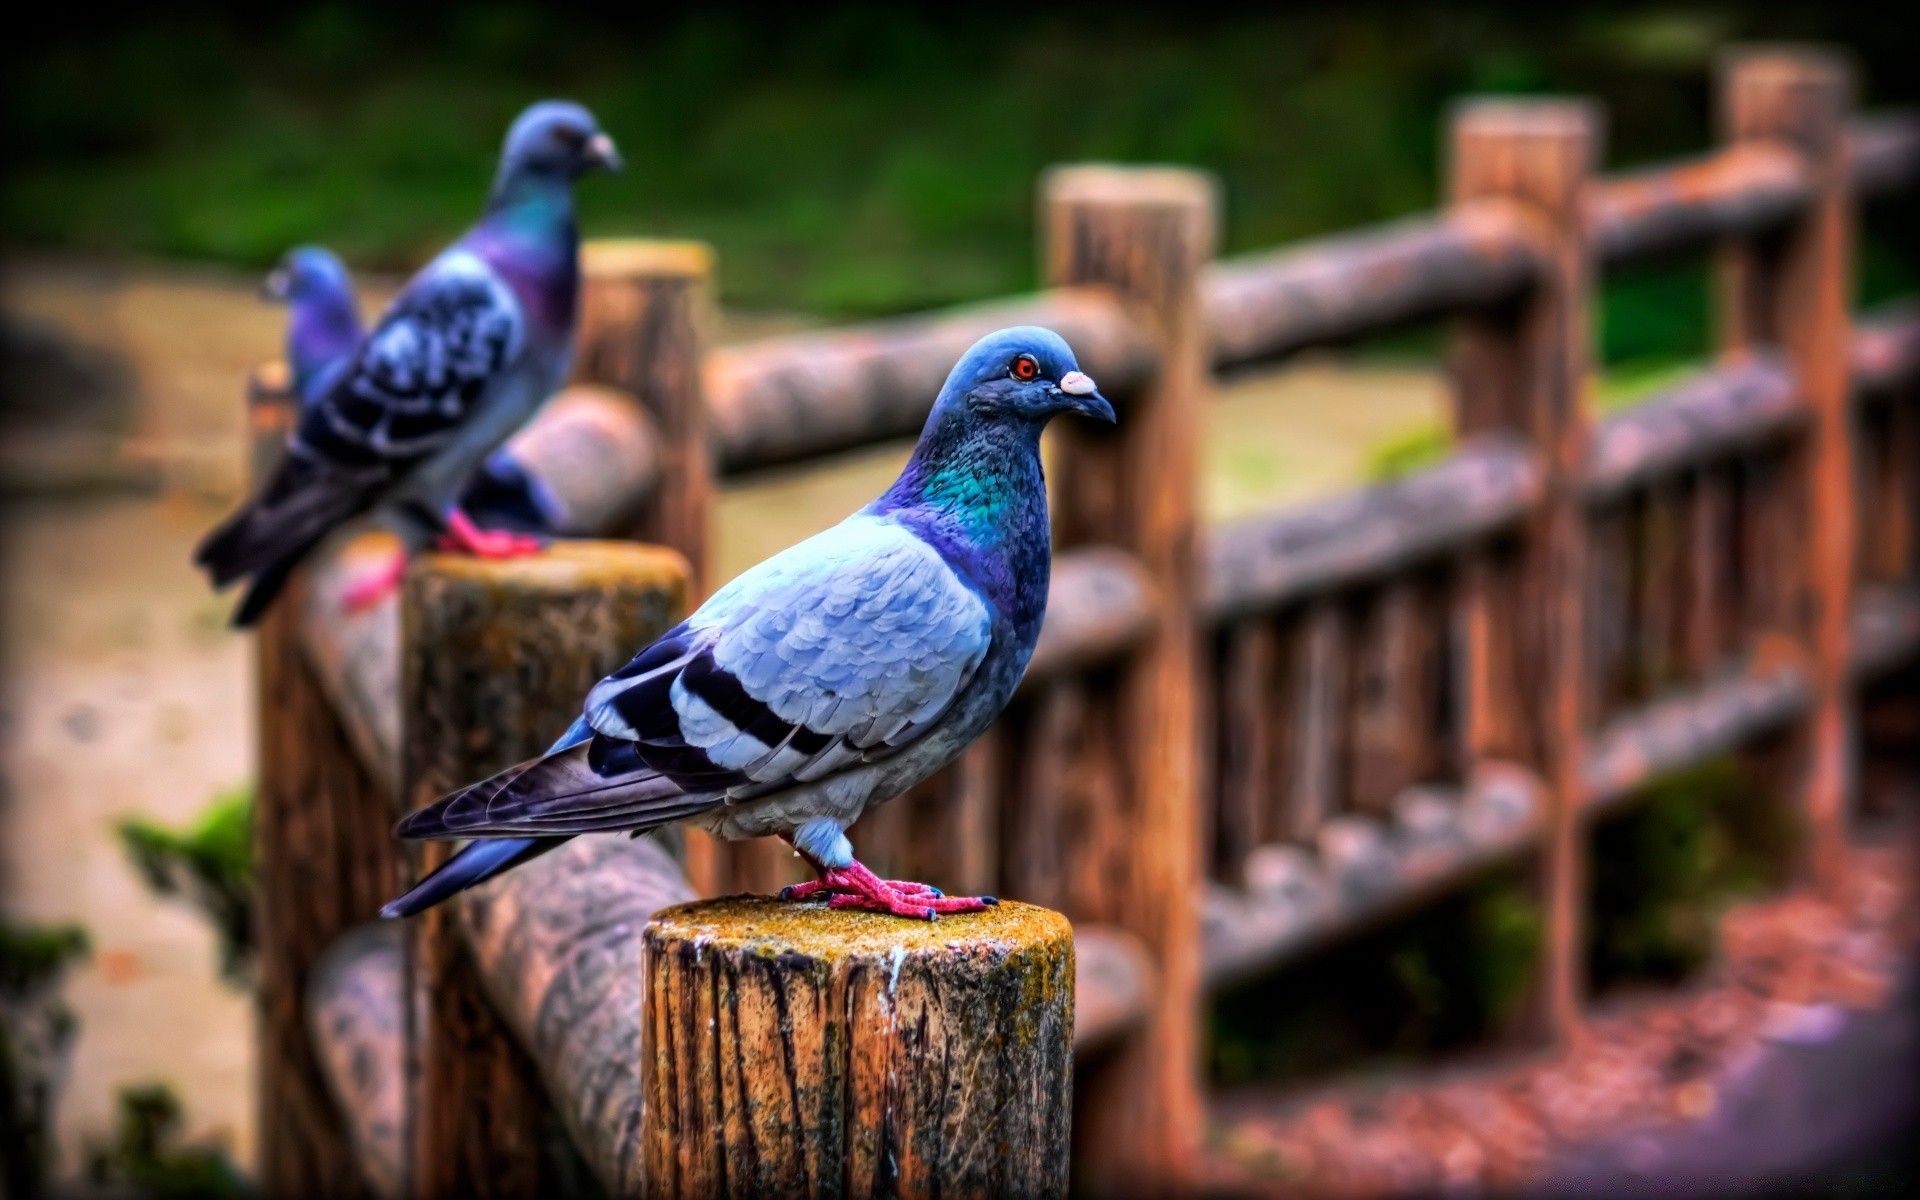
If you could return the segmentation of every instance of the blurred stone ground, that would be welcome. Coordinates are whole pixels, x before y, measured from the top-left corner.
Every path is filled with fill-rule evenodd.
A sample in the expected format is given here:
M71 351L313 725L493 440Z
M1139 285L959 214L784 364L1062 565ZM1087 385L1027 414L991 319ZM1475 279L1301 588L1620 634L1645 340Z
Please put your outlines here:
M247 997L219 983L212 932L194 912L146 893L111 836L114 820L130 813L181 824L253 773L251 680L246 641L224 628L230 599L211 596L188 562L192 545L237 497L243 479L241 385L250 367L277 351L282 314L257 298L255 278L209 270L30 259L0 266L9 394L23 397L0 417L0 739L0 907L15 920L80 922L92 932L95 951L66 987L82 1028L59 1115L63 1169L74 1170L85 1138L108 1132L119 1087L164 1080L186 1106L189 1136L221 1140L243 1165L252 1160L251 1012ZM1205 508L1217 520L1340 489L1362 479L1374 447L1439 418L1444 396L1436 376L1418 369L1347 369L1326 359L1224 388L1208 426ZM725 490L719 500L719 570L730 574L849 514L889 481L906 451L902 445L851 455L818 469L780 473ZM796 327L794 318L726 315L721 336L734 340ZM390 293L391 280L366 287L372 301Z

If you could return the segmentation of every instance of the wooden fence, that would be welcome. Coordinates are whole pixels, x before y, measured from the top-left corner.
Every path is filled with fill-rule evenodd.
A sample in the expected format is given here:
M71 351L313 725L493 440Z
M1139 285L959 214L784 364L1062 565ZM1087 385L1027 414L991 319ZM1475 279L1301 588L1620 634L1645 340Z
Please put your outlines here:
M638 924L661 903L787 882L792 864L767 846L716 846L690 835L680 867L645 843L571 845L408 934L355 932L403 874L388 828L395 811L565 721L569 681L631 652L613 619L572 634L541 627L529 597L601 612L608 587L651 597L655 622L708 588L713 475L732 478L914 434L954 358L985 331L1030 322L1059 330L1122 412L1115 430L1059 429L1050 448L1058 545L1050 613L1028 678L1006 716L954 768L862 821L852 838L876 868L1057 907L1073 919L1079 962L1074 1169L1092 1190L1191 1184L1203 1131L1197 1038L1201 995L1420 902L1494 862L1536 853L1548 920L1539 992L1542 1033L1577 1034L1583 1006L1583 845L1588 822L1661 774L1736 749L1767 746L1806 822L1808 872L1831 881L1855 790L1858 695L1920 653L1920 309L1850 313L1856 212L1920 182L1920 122L1855 119L1847 68L1815 50L1733 54L1722 70L1724 147L1696 160L1603 179L1601 114L1579 101L1502 99L1464 103L1450 117L1448 206L1438 215L1215 264L1216 190L1199 172L1119 167L1059 168L1040 189L1047 290L1024 299L714 350L705 347L708 259L697 246L590 245L580 380L514 442L590 534L658 541L685 556L543 582L504 581L486 632L445 618L445 563L415 569L403 605L347 617L339 601L356 549L321 564L262 630L262 1157L268 1192L519 1193L565 1182L550 1134L563 1128L608 1189L638 1189ZM1334 499L1204 530L1196 523L1197 448L1210 375L1420 322L1447 322L1457 448L1438 465ZM1592 298L1600 272L1702 250L1716 256L1721 354L1692 377L1608 420L1592 420ZM473 701L479 668L428 670L438 655L503 653L543 664L516 684L520 727ZM262 387L254 410L270 444L287 401Z

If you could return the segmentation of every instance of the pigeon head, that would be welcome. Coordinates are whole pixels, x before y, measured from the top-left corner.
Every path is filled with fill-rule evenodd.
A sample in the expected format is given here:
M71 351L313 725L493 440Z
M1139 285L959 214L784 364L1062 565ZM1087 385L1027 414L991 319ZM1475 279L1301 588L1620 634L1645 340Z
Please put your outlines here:
M592 169L620 170L623 164L611 138L601 130L592 114L580 105L565 101L542 101L531 106L520 115L509 130L503 147L500 170L502 183L519 176L570 182Z
M315 246L302 246L287 252L263 283L263 293L268 299L291 304L351 298L351 286L346 269L337 257L326 249Z
M1058 334L1038 326L1008 327L981 339L957 362L944 385L937 407L962 410L974 419L990 421L1009 420L1043 424L1057 414L1070 413L1112 423L1116 418L1112 406L1099 392L1093 380L1080 370L1071 349Z
M290 314L285 343L286 359L292 371L296 391L306 397L355 351L362 334L352 282L344 265L330 252L320 247L305 246L289 251L262 285L265 296L289 306Z

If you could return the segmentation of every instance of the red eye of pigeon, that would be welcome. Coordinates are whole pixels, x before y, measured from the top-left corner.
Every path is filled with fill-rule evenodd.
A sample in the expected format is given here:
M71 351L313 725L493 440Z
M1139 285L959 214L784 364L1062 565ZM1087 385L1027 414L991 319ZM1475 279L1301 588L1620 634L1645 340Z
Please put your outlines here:
M1014 359L1011 368L1011 374L1017 381L1030 381L1038 377L1040 369L1036 360L1031 355L1021 354Z

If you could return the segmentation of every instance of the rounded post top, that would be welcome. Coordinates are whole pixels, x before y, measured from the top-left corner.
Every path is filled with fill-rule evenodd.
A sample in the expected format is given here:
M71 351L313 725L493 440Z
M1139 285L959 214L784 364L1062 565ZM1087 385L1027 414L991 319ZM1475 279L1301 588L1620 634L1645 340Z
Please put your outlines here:
M1042 193L1048 203L1141 205L1169 208L1196 208L1211 213L1218 200L1218 183L1211 173L1198 169L1172 166L1087 163L1054 166L1043 174Z
M461 554L431 553L420 556L410 570L430 574L443 580L511 590L525 594L565 595L592 589L614 587L676 589L685 587L689 569L684 555L668 547L615 540L557 540L538 553L517 558L487 559Z
M1581 139L1597 144L1604 129L1604 111L1593 101L1577 97L1545 96L1479 96L1464 99L1451 107L1450 122L1457 136L1537 140L1568 140Z
M1788 43L1736 43L1722 49L1716 56L1716 71L1723 80L1772 85L1814 86L1851 91L1855 72L1852 55L1835 46Z
M712 274L714 254L707 243L691 241L637 239L598 239L585 242L580 249L583 275L591 281L625 278L674 277L704 278Z
M1072 946L1072 927L1062 914L1033 905L1004 901L979 913L948 914L930 922L852 910L833 910L818 902L792 902L773 897L741 895L689 903L659 911L649 924L648 938L779 959L791 955L826 963L859 960L891 961L904 956L963 954L979 948L1005 954L1056 945Z
M1728 48L1718 57L1722 135L1735 140L1753 138L1785 140L1818 159L1836 151L1845 140L1845 123L1854 105L1855 72L1850 58L1843 51L1819 46L1747 44Z

